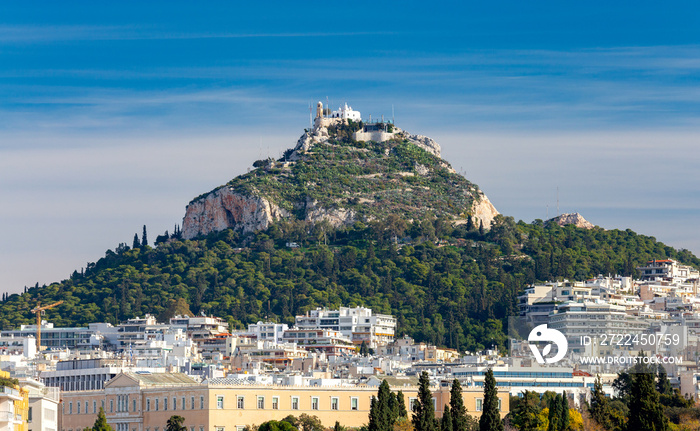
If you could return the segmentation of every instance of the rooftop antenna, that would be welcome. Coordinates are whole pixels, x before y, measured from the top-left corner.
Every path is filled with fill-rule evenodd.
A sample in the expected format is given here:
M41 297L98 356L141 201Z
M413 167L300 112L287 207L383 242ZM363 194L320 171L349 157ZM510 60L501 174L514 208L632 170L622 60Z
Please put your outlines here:
M392 124L395 124L394 110L394 106L392 103Z

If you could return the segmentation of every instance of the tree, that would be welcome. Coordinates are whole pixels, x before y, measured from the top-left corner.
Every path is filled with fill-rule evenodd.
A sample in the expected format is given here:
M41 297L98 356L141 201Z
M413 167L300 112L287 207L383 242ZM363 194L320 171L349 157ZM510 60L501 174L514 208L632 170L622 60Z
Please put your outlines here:
M440 431L453 431L453 427L452 416L449 405L445 405L443 415L440 421Z
M466 408L464 405L461 385L458 379L455 378L452 383L450 394L450 410L452 422L452 431L466 431L468 421Z
M141 245L144 247L148 245L147 234L146 225L143 226L142 240Z
M538 393L531 391L525 391L522 395L522 397L512 397L513 402L511 402L511 423L521 431L536 431L540 425L539 416L541 409L541 401L540 396Z
M668 376L665 369L660 363L658 366L657 389L660 395L669 395L673 393L671 386Z
M608 428L610 424L609 417L609 412L608 399L603 390L599 374L595 380L591 395L591 399L589 411L594 420L603 427Z
M655 373L647 372L636 373L631 375L632 381L630 393L629 408L633 414L630 414L627 429L637 431L666 431L668 428L668 422L663 413L663 408L659 401L659 395L654 385L654 379Z
M92 431L115 431L107 422L105 414L103 408L100 407L100 412L99 410L98 416L92 428Z
M498 396L496 382L493 374L493 370L489 369L485 375L484 388L484 397L482 409L482 414L479 423L479 427L480 431L503 431L504 429L500 416L498 401Z
M568 431L570 424L570 414L569 407L568 398L564 390L560 399L561 404L559 410L560 412L559 431Z
M140 247L140 242L137 234L135 233L133 241L132 248L135 249Z
M182 425L185 419L184 417L177 415L173 415L168 419L167 424L165 431L187 431L187 426Z
M300 431L324 431L325 428L318 417L314 415L310 415L303 413L298 417Z
M363 340L360 346L359 353L363 356L368 356L369 354L368 348L367 345L364 340Z
M396 395L396 397L398 405L398 417L408 418L408 415L405 403L405 399L404 395L402 391L398 391Z
M431 392L429 388L429 380L428 373L424 371L421 374L419 381L419 385L418 398L415 403L412 421L415 431L437 431L437 426Z
M560 421L562 413L561 408L560 396L556 393L549 401L548 410L548 431L559 431L560 427Z
M393 429L393 425L395 418L392 411L391 400L394 396L391 392L387 381L383 379L378 391L377 398L373 397L371 402L368 427L369 431L390 431Z
M279 421L271 420L260 424L257 431L297 431L297 428L288 422L284 420Z

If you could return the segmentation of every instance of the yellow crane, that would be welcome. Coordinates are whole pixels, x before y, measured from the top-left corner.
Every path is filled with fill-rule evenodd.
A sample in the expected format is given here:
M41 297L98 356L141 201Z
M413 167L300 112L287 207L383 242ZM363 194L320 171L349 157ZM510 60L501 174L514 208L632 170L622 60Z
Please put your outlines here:
M41 350L41 315L44 314L45 310L61 305L64 301L61 300L52 304L41 307L39 302L34 309L31 310L32 313L36 313L36 324L37 330L36 343L37 355Z

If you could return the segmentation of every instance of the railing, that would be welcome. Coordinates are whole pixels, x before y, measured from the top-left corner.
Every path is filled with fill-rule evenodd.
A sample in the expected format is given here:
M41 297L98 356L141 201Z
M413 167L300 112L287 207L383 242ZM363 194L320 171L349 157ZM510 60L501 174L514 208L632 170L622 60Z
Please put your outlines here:
M3 411L1 412L0 413L0 423L5 422L22 422L22 418L21 415L17 415L12 412Z
M5 386L0 386L0 393L4 393L10 395L16 396L20 396L19 391L13 388L12 388Z

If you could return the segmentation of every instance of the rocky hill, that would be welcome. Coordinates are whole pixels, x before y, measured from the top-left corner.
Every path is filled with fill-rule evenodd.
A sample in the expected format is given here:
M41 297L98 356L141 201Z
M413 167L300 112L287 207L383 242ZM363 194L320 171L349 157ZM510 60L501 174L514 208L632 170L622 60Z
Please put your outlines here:
M351 224L357 221L368 222L395 214L411 219L424 217L429 214L450 219L456 224L465 223L470 216L477 227L481 222L487 229L498 212L478 186L456 173L449 163L441 158L441 147L429 137L410 134L389 124L391 131L382 136L391 138L382 142L356 140L353 133L361 129L362 124L342 119L318 118L312 130L306 130L293 149L288 150L280 160L262 160L254 162L255 169L191 201L187 207L182 229L183 237L189 239L230 228L244 232L267 229L273 222L284 219L296 219L314 223L326 221L335 227Z
M595 226L584 218L581 214L577 213L565 213L560 215L549 220L554 222L561 226L569 225L573 225L580 228L591 229L595 227Z

